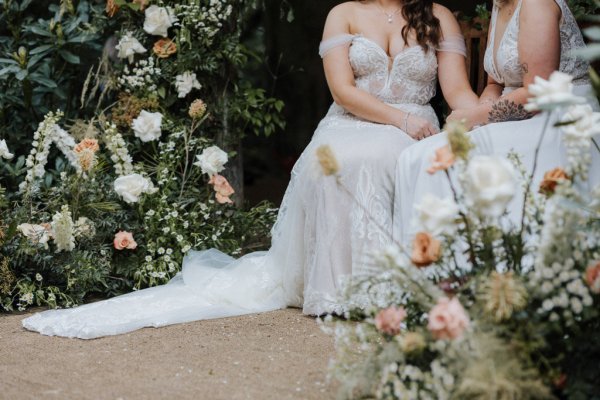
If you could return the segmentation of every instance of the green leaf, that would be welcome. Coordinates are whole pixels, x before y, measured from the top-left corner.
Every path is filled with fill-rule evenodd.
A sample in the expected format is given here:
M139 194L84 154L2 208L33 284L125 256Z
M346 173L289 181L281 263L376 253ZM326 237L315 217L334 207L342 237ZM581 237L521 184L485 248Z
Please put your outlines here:
M69 63L74 64L80 64L80 57L66 50L61 50L59 53L63 59Z
M33 55L44 52L52 48L54 46L50 44L48 45L43 45L36 48L35 48L28 53L31 55Z
M31 75L31 80L34 82L38 83L49 88L55 88L57 87L57 83L55 81L45 77L36 75Z
M15 75L16 79L20 81L24 80L27 76L28 74L28 70L24 69L22 69Z

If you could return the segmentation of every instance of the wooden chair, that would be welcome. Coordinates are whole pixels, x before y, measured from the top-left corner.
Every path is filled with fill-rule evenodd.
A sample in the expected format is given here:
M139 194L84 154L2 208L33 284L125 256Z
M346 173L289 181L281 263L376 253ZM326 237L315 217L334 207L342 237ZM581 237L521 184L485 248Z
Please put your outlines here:
M461 20L459 14L457 17L459 20L467 48L467 56L466 60L467 66L467 70L473 90L478 94L482 94L487 82L487 75L484 68L484 57L487 45L488 25L488 21L481 21L477 18L470 21Z

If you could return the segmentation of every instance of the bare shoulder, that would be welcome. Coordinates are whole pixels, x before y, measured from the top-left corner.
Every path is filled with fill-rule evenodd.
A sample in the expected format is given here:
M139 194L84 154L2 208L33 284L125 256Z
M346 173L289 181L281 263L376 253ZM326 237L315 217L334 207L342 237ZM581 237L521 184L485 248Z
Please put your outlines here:
M523 0L521 7L521 13L528 15L536 15L538 12L547 17L552 16L559 18L563 15L560 7L555 0Z
M460 34L461 32L460 27L456 18L452 11L446 7L437 3L433 3L433 11L434 15L440 22L440 26L442 30L442 34L446 37L453 35Z
M329 13L325 25L323 36L324 40L337 35L349 33L351 21L356 9L356 4L359 2L349 1L335 6Z
M440 23L448 19L455 20L454 14L446 7L442 5L437 3L433 3L433 13L436 18L440 19Z
M354 13L357 7L361 5L358 1L348 1L335 6L331 9L328 15L328 20L329 18L342 19L347 19L351 17Z

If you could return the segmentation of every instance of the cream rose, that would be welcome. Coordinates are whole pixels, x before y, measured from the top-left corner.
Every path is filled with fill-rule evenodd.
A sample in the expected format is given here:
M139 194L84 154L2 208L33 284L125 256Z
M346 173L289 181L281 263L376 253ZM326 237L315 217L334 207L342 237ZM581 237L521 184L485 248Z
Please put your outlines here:
M159 139L162 133L161 130L163 115L158 112L153 113L143 110L135 120L133 120L132 126L135 136L139 138L143 142L153 141Z
M524 108L529 111L535 111L552 110L559 107L577 104L581 104L586 102L585 98L577 96L573 94L573 77L559 71L555 71L550 76L548 81L536 75L533 84L529 85L528 90L533 97L529 98L527 103Z
M10 153L5 140L0 140L0 157L8 160L12 159L14 156L14 154Z
M193 89L201 89L202 87L197 78L196 74L190 71L187 71L182 74L176 76L175 85L177 89L179 98L183 98L187 96Z
M128 59L129 64L134 61L134 54L141 54L146 52L146 50L137 39L133 36L131 32L127 32L119 41L115 47L118 52L116 57L123 59Z
M51 228L49 224L42 225L30 224L21 224L17 226L17 230L33 244L39 244L43 245L47 249L48 247L48 242L51 237Z
M508 204L514 196L517 188L517 175L515 170L511 163L505 159L493 156L476 156L471 159L465 173L465 183L466 195L476 208L477 212L481 215L491 217L499 217L504 213Z
M223 170L225 165L228 161L228 157L226 153L217 146L210 146L212 147L205 148L201 154L196 156L198 161L193 164L201 168L202 172L212 177L213 175L217 174Z
M117 178L114 182L114 189L116 193L122 197L124 201L131 204L138 202L142 194L150 194L156 191L150 179L146 178L139 174L132 174Z
M433 235L448 234L452 234L456 228L456 220L458 216L459 208L451 197L443 199L438 198L430 194L423 196L422 202L414 207L418 213L418 222L425 231Z
M171 8L160 7L155 5L152 5L145 10L145 19L143 28L148 34L153 35L167 37L169 28L178 20Z

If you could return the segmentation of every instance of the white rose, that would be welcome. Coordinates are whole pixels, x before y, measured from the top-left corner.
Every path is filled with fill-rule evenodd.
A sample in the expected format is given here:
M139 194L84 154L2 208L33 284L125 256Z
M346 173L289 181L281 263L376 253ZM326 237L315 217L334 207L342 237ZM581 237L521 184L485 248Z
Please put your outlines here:
M134 55L144 53L146 52L146 50L137 39L133 36L131 32L127 32L119 41L119 43L114 47L118 50L117 57L123 59L127 58L130 64L134 61Z
M143 28L148 34L166 37L168 34L168 29L178 20L171 8L160 7L155 5L153 5L145 10L145 19Z
M143 142L147 142L159 139L161 135L161 127L163 115L159 112L151 113L143 110L135 120L133 121L132 126L135 136L139 138Z
M150 180L139 174L132 174L117 178L114 182L114 189L116 193L122 197L124 201L131 204L139 201L141 195L154 193L156 190Z
M558 107L584 103L586 102L585 98L577 96L572 93L573 89L572 76L555 70L550 76L548 81L538 76L535 76L534 83L529 85L528 90L533 97L528 99L528 104L525 105L525 110L532 111L552 110Z
M17 230L24 236L33 244L42 244L47 250L48 246L48 242L50 238L51 234L50 230L42 225L28 224L21 224L17 226Z
M0 140L0 157L9 160L13 158L14 156L14 154L10 153L5 140Z
M480 215L491 217L499 217L504 213L508 204L514 196L517 186L516 172L512 164L507 160L499 157L491 156L474 156L470 162L465 173L465 183L466 195L470 199Z
M573 123L562 127L562 129L565 134L565 140L570 141L574 141L590 139L594 135L600 134L600 112L594 112L591 106L587 104L583 105L578 105L570 107L561 120L563 122L575 121Z
M210 176L217 174L224 169L224 164L228 163L228 157L226 153L217 146L211 146L203 150L202 154L196 156L198 161L193 164L201 168L202 172Z
M459 212L459 208L452 198L441 199L428 193L423 198L421 202L414 207L418 213L418 220L420 228L434 235L447 234L452 234L456 228L456 222Z
M176 76L175 85L177 89L179 98L183 98L187 96L193 89L201 89L201 85L198 81L196 75L190 71L187 71L182 74Z

